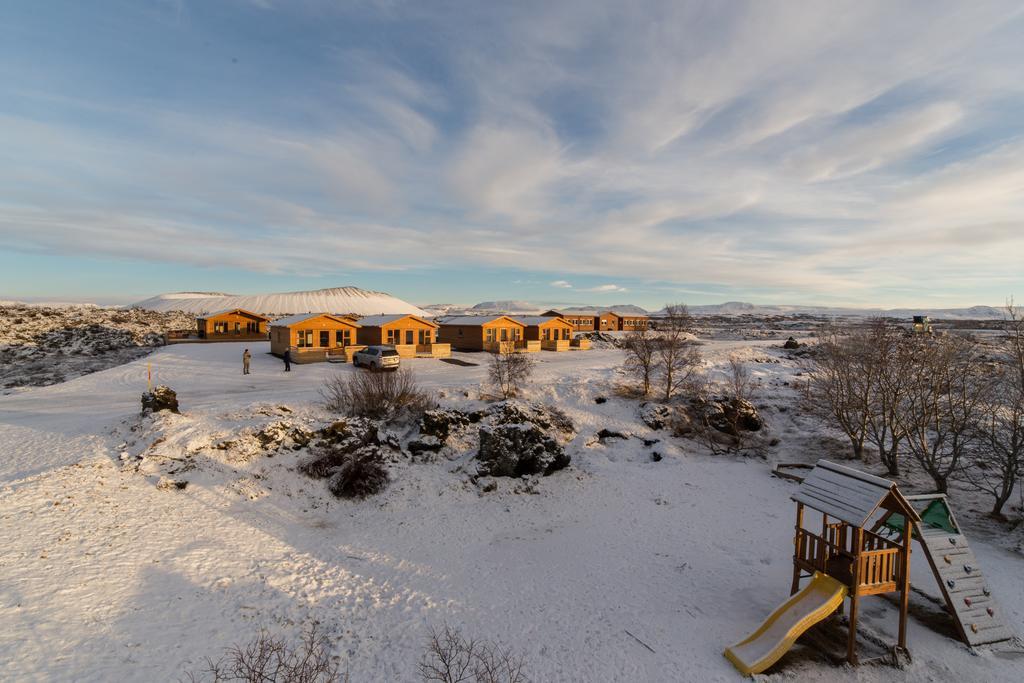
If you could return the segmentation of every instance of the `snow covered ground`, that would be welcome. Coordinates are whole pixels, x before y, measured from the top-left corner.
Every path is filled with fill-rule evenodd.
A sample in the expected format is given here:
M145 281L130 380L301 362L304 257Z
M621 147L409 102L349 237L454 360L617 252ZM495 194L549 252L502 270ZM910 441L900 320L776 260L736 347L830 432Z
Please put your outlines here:
M287 375L263 343L253 343L252 375L241 375L241 343L163 347L147 358L55 385L0 398L0 669L9 680L147 681L176 680L231 644L248 641L261 626L290 636L317 620L336 643L336 652L354 681L417 681L416 666L429 628L448 622L468 635L494 639L523 653L532 679L547 681L732 681L741 679L720 653L747 634L789 593L794 484L769 476L770 462L841 457L841 444L800 408L798 366L771 341L715 340L701 348L713 365L735 352L753 364L759 384L756 402L778 442L761 457L711 456L700 445L651 430L638 419L636 401L617 395L622 352L609 350L538 355L538 369L527 398L557 405L576 423L577 434L567 447L573 465L537 482L531 495L518 481L502 480L496 491L482 492L461 470L466 458L395 464L392 484L383 494L358 502L336 500L317 482L293 471L301 452L283 448L269 456L243 447L253 431L280 421L316 428L332 420L319 405L318 388L324 377L356 370L329 364L297 366ZM984 650L977 654L912 617L908 639L914 660L908 669L834 667L805 647L784 657L768 679L867 681L1020 681L1024 660ZM1012 627L1024 633L1024 555L977 516L960 509L974 548ZM479 366L458 366L431 359L412 361L419 377L447 406L479 406L486 357L454 354ZM137 416L149 363L157 381L177 389L183 415ZM895 609L881 598L864 603L864 627L890 641L895 639ZM923 556L914 555L914 584L937 594ZM602 442L594 436L602 427L634 436ZM184 490L159 485L166 476L189 482Z

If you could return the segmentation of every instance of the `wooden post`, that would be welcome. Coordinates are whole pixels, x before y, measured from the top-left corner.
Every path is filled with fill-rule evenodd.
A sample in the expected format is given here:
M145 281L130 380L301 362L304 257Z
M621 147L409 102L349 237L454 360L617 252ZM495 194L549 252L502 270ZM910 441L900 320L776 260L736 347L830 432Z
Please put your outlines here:
M852 665L858 665L856 646L857 623L859 602L860 567L862 546L862 530L859 526L854 532L853 537L854 547L850 593L851 603L850 607L848 649L847 656L848 662Z
M795 528L794 541L793 575L791 586L791 595L794 595L798 590L801 571L798 562L800 554L800 533L802 529L803 513L804 504L798 502Z
M901 550L900 612L899 617L898 648L906 650L906 636L909 605L910 575L910 557L913 527L909 515L904 515L903 543Z

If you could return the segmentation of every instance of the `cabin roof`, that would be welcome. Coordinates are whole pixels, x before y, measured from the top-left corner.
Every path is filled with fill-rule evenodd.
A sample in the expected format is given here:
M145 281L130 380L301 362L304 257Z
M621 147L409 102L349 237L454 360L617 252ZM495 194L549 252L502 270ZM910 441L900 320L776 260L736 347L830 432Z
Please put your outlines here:
M863 527L879 507L901 512L908 515L916 521L921 518L910 503L899 491L894 482L825 460L819 460L813 469L803 481L799 489L791 498L797 502L854 526Z
M361 327L361 325L353 320L353 319L328 313L312 313L300 314L274 320L270 326L289 326L296 325L311 319L323 316L339 322L347 324L356 327Z
M380 327L402 319L409 318L433 327L438 327L437 323L412 314L392 314L386 315L367 316L359 319L359 324L364 327Z
M564 320L563 318L555 316L521 316L514 319L528 326L537 326L551 323L553 322L562 324L571 327L571 324Z
M270 318L241 308L232 308L212 312L201 315L196 318L199 320L205 320L224 315L234 313L236 313L269 322Z
M481 316L457 316L440 320L441 325L468 326L480 326L502 319L506 319L518 324L523 325L519 318L515 318L505 315L485 315Z

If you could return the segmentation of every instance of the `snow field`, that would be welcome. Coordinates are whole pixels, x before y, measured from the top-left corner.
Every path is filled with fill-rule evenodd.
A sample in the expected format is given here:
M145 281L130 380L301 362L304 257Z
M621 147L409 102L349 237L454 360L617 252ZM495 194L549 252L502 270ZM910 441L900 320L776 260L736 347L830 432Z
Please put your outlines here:
M429 627L450 623L469 635L495 639L524 653L532 678L547 681L739 681L720 651L749 633L789 592L794 484L769 477L769 464L759 458L711 457L698 445L649 430L636 416L636 402L615 395L622 353L609 350L540 355L529 398L556 404L573 419L579 433L567 447L574 464L538 482L536 495L514 493L515 481L501 481L496 492L481 493L458 468L464 460L399 464L385 493L360 502L335 500L319 482L293 472L298 451L251 457L213 448L219 441L283 418L314 427L331 418L317 405L317 386L329 374L355 372L349 365L296 365L288 375L262 344L171 345L142 360L60 384L0 398L0 529L0 665L11 680L175 680L230 644L247 641L262 626L292 635L313 619L324 625L353 681L412 681ZM804 680L1019 680L1024 661L969 650L911 618L909 639L914 660L909 669L832 667L807 650L793 650L769 678ZM814 444L828 436L806 417L776 410L795 403L796 366L764 342L715 342L701 349L718 366L733 352L750 361L761 384L755 401L781 441L771 459L814 461ZM455 407L478 406L487 358L481 354L455 354L480 366L462 367L427 359L411 361L422 383ZM1014 629L1024 625L1023 557L972 537L973 546ZM145 388L148 363L155 380L177 390L184 414L138 420L139 395ZM894 639L895 610L881 599L867 599L863 607L865 627ZM196 468L172 475L190 482L182 491L157 486L176 461L151 457L154 453L173 457L195 452ZM935 594L923 555L914 554L916 585ZM241 375L240 353L246 345L253 351L252 375ZM134 471L120 459L144 451L151 455ZM601 428L642 437L596 441Z

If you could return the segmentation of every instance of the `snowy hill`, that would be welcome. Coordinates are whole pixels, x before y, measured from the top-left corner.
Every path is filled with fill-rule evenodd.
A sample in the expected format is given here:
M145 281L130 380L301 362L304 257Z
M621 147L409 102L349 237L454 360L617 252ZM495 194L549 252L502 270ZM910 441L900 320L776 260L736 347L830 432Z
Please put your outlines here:
M180 292L163 294L135 303L130 307L158 311L178 310L194 314L208 313L214 311L239 308L270 316L316 312L367 315L406 313L425 316L424 310L384 292L370 291L355 287L338 287L319 290L248 295L198 292Z
M934 319L953 320L983 320L1002 319L1005 313L1002 309L990 306L976 306L965 308L897 308L893 309L815 306L801 305L760 305L743 302L726 302L721 304L701 305L689 306L690 312L696 315L738 316L743 315L778 316L802 315L851 317L851 318L880 316L898 318L909 318L915 315L927 315Z
M648 315L648 311L640 306L625 304L620 305L604 306L577 306L557 308L561 313L580 313L594 311L611 311L618 314L625 315Z
M605 306L574 303L554 302L542 303L513 300L501 300L480 302L465 311L470 314L493 313L522 314L537 314L548 310L555 309L565 313L578 313L598 311L610 311L627 315L647 315L647 311L639 306L627 304ZM452 307L446 313L456 313L456 308Z

